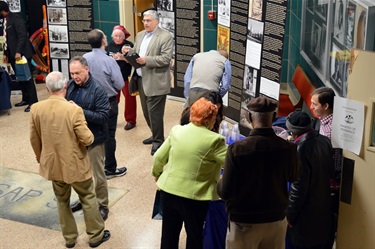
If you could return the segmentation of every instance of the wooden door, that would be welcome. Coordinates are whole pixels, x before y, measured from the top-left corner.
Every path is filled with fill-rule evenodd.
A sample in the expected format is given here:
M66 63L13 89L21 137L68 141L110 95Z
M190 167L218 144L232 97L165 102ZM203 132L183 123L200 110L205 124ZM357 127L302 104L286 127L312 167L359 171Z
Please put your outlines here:
M139 33L138 32L143 30L144 28L142 21L143 18L142 13L146 10L151 9L155 9L156 7L156 0L133 0L134 8L134 18L135 34Z

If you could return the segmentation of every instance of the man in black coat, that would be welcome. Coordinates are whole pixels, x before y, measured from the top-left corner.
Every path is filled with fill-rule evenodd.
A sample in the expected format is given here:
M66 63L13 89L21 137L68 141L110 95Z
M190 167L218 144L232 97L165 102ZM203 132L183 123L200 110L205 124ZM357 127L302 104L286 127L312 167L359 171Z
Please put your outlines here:
M298 162L296 145L284 140L276 135L272 128L272 122L277 104L276 102L266 97L259 97L251 99L247 106L250 112L249 116L253 127L248 137L229 146L226 156L223 176L219 181L217 187L218 194L225 202L229 220L226 242L226 249L239 248L255 249L264 248L280 249L285 248L285 241L287 222L285 218L285 210L288 205L288 196L287 183L298 179L300 166Z
M331 214L330 187L330 179L334 174L333 150L329 138L320 134L312 128L312 120L310 116L304 112L297 111L292 113L287 117L286 126L292 133L297 149L302 169L300 177L295 181L291 185L289 197L289 205L286 212L288 223L288 236L292 244L295 249L319 248L323 249L329 238L330 230L333 224L333 218Z
M33 49L29 39L28 33L27 33L24 21L20 15L11 12L7 3L3 1L0 1L0 13L4 18L4 32L6 39L6 43L4 48L4 52L3 63L10 63L17 74L15 66L15 62L19 60L24 56L28 60L28 64L31 72L32 72L32 68L31 61L33 53ZM18 107L28 105L24 112L29 112L31 104L38 102L37 94L33 77L26 81L21 82L22 101L14 105Z

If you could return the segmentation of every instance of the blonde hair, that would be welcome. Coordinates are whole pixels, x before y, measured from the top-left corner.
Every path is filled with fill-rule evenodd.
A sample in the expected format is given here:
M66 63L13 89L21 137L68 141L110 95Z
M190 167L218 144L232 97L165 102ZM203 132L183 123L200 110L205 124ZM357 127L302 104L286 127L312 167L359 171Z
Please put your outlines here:
M215 116L216 117L218 110L217 106L215 105L210 101L202 97L193 104L190 109L190 122L200 126L205 125Z

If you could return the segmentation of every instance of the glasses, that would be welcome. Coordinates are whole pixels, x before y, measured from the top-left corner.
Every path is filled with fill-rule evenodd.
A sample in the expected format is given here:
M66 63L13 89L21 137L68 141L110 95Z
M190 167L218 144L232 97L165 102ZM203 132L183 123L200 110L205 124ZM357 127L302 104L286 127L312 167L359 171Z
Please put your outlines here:
M143 19L142 22L144 23L148 23L154 21L151 19Z

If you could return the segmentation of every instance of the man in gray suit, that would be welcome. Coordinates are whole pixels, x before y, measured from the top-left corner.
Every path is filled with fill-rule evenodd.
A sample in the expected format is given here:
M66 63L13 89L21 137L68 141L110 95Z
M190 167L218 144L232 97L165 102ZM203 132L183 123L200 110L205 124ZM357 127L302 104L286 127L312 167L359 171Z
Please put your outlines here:
M140 58L136 62L144 66L137 69L132 68L131 79L137 81L139 88L139 92L143 113L147 123L150 128L152 133L151 137L143 141L144 144L152 144L151 155L154 154L164 141L164 128L163 121L166 99L166 95L170 93L170 61L172 57L173 47L173 38L170 33L158 27L159 19L158 13L153 10L149 10L143 13L143 21L145 29L137 34L133 51L139 54Z

